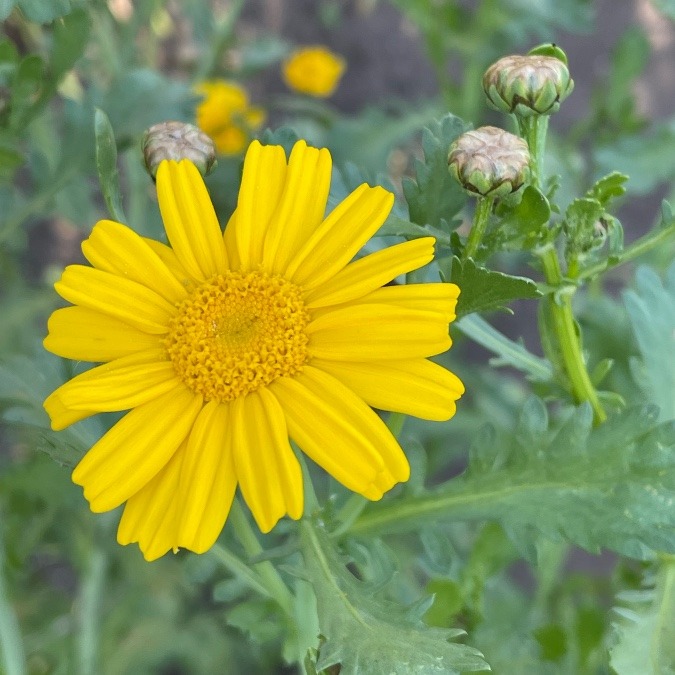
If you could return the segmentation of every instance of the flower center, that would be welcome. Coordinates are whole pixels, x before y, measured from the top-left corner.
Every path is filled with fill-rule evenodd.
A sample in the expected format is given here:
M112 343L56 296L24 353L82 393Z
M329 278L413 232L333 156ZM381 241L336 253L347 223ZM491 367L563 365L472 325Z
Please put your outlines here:
M305 330L310 318L302 300L300 288L279 276L256 271L246 273L230 272L216 276L200 286L179 306L177 315L171 320L164 345L178 376L192 391L203 395L205 400L229 401L254 391L278 378L296 373L308 359L308 337Z

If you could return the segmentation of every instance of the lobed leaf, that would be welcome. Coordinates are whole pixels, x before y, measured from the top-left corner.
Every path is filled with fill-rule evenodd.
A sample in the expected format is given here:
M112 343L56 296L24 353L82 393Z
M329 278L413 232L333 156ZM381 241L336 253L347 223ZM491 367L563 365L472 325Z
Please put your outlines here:
M516 299L530 299L540 297L541 293L538 289L535 282L525 277L513 276L478 266L473 260L469 259L463 262L457 257L453 257L450 280L459 286L461 290L456 311L458 317L477 312L483 312L498 309L505 309L508 303Z
M447 156L450 143L469 128L465 122L451 113L424 129L422 144L424 152L424 161L415 161L416 180L409 179L403 182L404 193L408 204L411 221L419 225L429 225L440 228L442 220L450 221L461 210L467 198L459 185L449 173L447 166Z
M429 675L436 673L449 675L490 669L479 651L469 646L447 641L460 635L465 631L424 627L421 617L429 610L429 598L403 610L397 605L376 599L366 583L357 579L346 567L337 550L324 531L306 521L302 526L303 548L307 573L315 590L321 633L326 639L320 648L316 667L318 671L339 665L341 674L348 675Z
M390 502L385 506L372 506L353 526L352 531L413 529L432 519L469 520L493 520L501 523L523 553L530 555L539 536L555 541L566 540L595 553L606 547L627 556L644 559L659 551L675 552L675 426L673 422L657 423L658 409L649 405L630 408L611 418L598 428L592 429L592 411L588 404L580 405L558 428L545 427L545 410L540 402L532 400L525 405L514 432L496 431L489 425L475 437L470 453L469 467L463 475L420 497L409 498L405 503Z

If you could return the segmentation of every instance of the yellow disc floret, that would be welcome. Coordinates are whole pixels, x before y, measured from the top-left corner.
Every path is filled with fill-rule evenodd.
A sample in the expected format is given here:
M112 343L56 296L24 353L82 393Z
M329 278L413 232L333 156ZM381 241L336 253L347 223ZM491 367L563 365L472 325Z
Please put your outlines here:
M197 288L179 307L179 311L172 320L164 344L178 376L191 390L202 395L205 400L229 401L254 391L279 377L292 375L300 370L308 358L308 338L305 329L309 321L309 315L303 303L300 288L281 277L260 271L230 272L214 277Z

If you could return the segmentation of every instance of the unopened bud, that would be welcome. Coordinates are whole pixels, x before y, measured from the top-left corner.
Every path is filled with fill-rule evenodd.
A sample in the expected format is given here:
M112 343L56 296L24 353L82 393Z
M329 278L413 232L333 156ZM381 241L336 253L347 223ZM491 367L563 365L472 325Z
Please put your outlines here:
M448 158L449 170L466 191L475 195L501 197L516 191L526 182L530 175L529 168L530 155L526 142L521 138L499 128L486 126L464 133L451 144Z
M187 123L172 121L155 124L145 132L142 144L144 159L147 170L154 178L160 163L164 160L173 160L178 161L186 159L193 163L204 177L214 168L216 161L215 147L211 138L197 127Z
M483 77L483 87L489 103L498 110L522 116L547 115L557 112L562 101L572 92L574 86L567 65L556 56L536 55L515 55L503 57L489 67Z

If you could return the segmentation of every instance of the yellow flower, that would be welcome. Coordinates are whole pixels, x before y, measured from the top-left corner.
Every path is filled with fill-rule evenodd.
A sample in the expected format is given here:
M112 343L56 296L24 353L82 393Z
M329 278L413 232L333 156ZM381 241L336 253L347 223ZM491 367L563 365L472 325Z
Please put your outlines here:
M213 139L219 153L226 155L234 155L242 152L250 140L250 132L261 126L265 119L265 112L260 108L250 106L247 93L239 84L222 80L203 81L195 87L195 92L204 96L196 110L196 122L198 127Z
M45 348L65 358L104 363L64 383L44 403L56 431L98 412L130 410L87 453L72 473L95 513L111 510L126 502L117 535L121 544L137 542L148 561L180 547L203 553L214 543L225 523L237 485L262 532L269 532L285 513L296 520L303 515L302 473L288 438L347 488L376 501L395 484L409 478L409 465L397 441L370 406L436 420L451 418L464 387L456 376L425 358L449 349L448 323L453 319L459 288L447 283L384 286L395 278L432 261L434 238L414 239L351 261L388 216L394 196L382 188L361 185L324 218L331 175L331 154L297 142L288 160L281 146L262 146L255 140L247 152L236 210L222 233L202 178L191 162L162 161L157 173L158 200L170 246L140 236L122 223L99 221L81 248L92 266L70 265L54 287L73 306L56 310L50 318Z
M296 50L284 61L282 71L285 82L290 88L302 93L321 98L326 98L333 94L345 69L345 62L341 57L322 46L311 46Z

